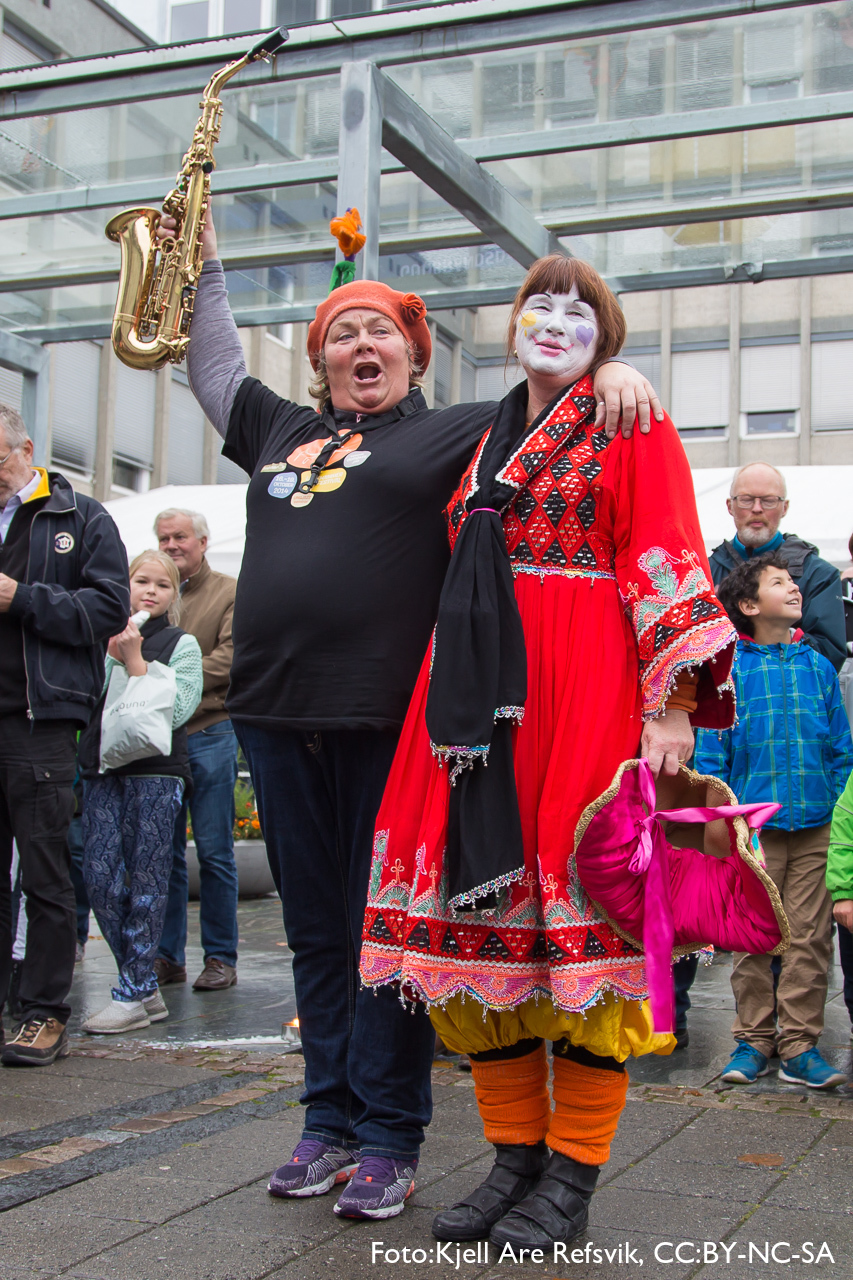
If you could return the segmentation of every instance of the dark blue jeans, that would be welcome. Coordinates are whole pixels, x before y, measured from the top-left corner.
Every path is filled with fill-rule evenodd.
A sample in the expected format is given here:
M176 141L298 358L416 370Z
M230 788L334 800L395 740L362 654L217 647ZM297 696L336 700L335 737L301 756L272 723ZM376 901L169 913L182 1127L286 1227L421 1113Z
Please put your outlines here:
M680 958L673 966L673 973L675 1000L675 1028L678 1033L687 1030L687 1014L691 1006L691 1002L689 993L695 979L698 970L699 958L698 953Z
M396 746L396 733L376 730L267 730L235 720L235 728L251 772L272 873L281 897L287 940L293 955L293 971L305 1064L305 1134L332 1143L359 1147L363 1155L416 1156L432 1113L430 1075L435 1036L423 1005L405 1009L395 988L362 989L358 969L375 820Z
M237 777L237 741L230 721L226 720L188 736L188 746L193 786L189 800L185 797L175 827L167 912L158 955L175 964L185 965L188 886L186 855L187 807L190 812L200 871L200 931L205 960L217 958L232 966L237 964L238 927L237 922L238 882L233 843L234 809L234 787Z

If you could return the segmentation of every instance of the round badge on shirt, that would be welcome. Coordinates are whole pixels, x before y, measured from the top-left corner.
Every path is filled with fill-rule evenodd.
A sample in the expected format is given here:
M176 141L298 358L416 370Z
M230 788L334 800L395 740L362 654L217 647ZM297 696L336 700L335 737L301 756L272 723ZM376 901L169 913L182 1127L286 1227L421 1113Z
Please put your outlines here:
M268 491L270 495L276 498L283 499L289 496L293 491L297 482L297 478L296 473L289 471L276 474L271 481L268 487Z

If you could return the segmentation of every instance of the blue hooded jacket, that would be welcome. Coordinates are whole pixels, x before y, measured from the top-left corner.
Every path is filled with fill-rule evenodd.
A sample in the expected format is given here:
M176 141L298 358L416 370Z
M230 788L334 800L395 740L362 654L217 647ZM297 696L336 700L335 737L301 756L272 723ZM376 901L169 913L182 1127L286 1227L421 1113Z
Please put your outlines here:
M806 642L762 646L743 636L738 641L733 676L736 689L738 720L733 728L722 731L697 729L693 767L698 773L714 775L728 783L741 803L778 802L783 807L766 826L791 831L829 823L833 809L853 769L853 740L833 665Z

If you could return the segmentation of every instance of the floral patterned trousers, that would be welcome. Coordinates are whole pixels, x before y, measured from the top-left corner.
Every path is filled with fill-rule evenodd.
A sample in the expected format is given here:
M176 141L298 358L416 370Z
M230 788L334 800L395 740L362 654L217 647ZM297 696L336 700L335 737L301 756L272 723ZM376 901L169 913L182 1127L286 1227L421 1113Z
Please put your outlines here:
M83 871L89 898L101 929L117 963L119 980L112 992L113 999L128 1002L139 1001L153 995L158 988L153 966L158 950L165 916L172 859L173 830L182 799L184 780L162 776L110 776L87 783L82 821L84 840Z

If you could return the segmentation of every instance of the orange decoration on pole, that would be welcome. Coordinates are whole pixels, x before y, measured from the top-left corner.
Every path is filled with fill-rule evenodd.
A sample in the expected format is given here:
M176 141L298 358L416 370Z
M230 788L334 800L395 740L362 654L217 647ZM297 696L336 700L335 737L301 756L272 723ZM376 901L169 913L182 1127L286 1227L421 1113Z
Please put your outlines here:
M358 209L353 207L344 214L332 220L330 224L330 232L336 240L342 253L348 258L352 257L363 248L366 242L366 236L361 229L361 221Z

